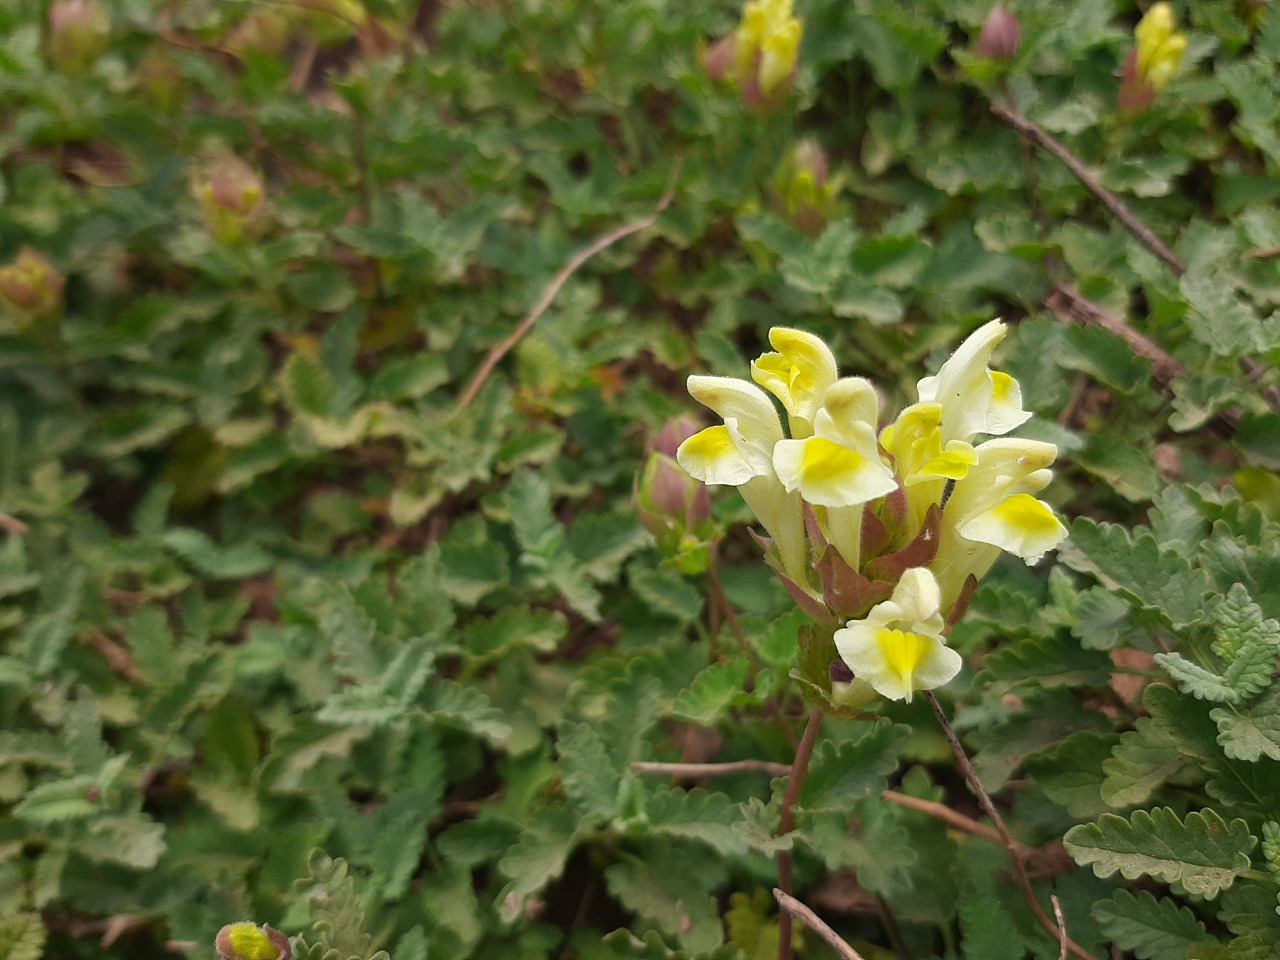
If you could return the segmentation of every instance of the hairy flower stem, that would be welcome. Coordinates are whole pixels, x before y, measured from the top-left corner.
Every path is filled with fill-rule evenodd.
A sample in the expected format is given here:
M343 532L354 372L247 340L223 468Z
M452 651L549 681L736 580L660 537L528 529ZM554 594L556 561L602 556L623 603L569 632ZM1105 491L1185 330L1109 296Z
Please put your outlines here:
M1058 941L1064 942L1069 950L1082 960L1099 960L1096 956L1067 937L1065 931L1049 917L1037 898L1019 853L1023 846L1011 834L979 778L941 705L932 691L924 691L924 695L929 702L938 721L967 780L974 791L982 808L998 831L1013 869L1013 873L1027 903L1040 925Z
M781 807L778 836L783 837L790 833L794 826L793 810L805 778L823 718L822 709L814 707L811 711L788 776L788 780ZM778 960L791 960L792 916L786 909L779 912L779 933ZM792 850L778 851L778 888L788 895L792 894L793 878L792 871L793 861Z

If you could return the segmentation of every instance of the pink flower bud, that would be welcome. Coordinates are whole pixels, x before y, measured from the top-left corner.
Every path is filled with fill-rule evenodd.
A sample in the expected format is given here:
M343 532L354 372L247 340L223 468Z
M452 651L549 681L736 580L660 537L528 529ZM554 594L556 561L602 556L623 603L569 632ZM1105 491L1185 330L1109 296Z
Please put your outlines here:
M46 51L51 62L61 69L72 71L84 70L105 50L110 34L110 17L105 7L97 0L58 0L50 6L48 14L48 37Z
M640 523L654 538L661 553L682 572L691 573L701 572L709 561L709 544L714 530L710 520L710 497L706 486L688 475L673 458L655 449L648 457L633 489L633 501ZM668 441L687 427L697 425L676 420L668 424L663 432L669 432Z
M203 175L193 183L193 191L202 208L209 231L221 242L231 244L239 242L260 219L265 210L265 189L261 177L239 157L228 154L219 157L210 164Z
M829 179L829 168L826 154L816 141L804 140L797 144L777 170L774 177L773 201L777 212L803 233L813 236L821 233L831 217L840 187L838 179Z
M736 64L736 37L733 33L718 41L710 47L699 50L699 58L710 79L717 82L729 79Z
M1020 26L1015 16L1004 5L998 5L991 10L982 27L976 46L977 55L988 59L1010 61L1016 54L1020 39Z
M699 422L691 416L686 414L667 421L663 426L655 438L652 438L647 446L650 452L656 451L674 459L679 445L701 429Z

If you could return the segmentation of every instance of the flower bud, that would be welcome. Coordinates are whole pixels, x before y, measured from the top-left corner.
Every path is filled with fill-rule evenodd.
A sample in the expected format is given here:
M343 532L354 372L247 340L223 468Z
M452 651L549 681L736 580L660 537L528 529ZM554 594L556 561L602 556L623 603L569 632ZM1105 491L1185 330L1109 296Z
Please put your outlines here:
M649 451L656 451L671 458L675 458L678 446L701 429L701 424L690 415L682 415L666 422L658 433L647 446Z
M110 16L100 0L58 0L50 6L48 14L48 37L46 51L50 61L58 68L69 71L80 71L90 65L105 49L110 33Z
M815 141L805 140L796 145L774 175L774 200L779 213L800 231L810 235L820 234L834 211L835 200L840 188L839 180L829 178L828 161L824 151Z
M291 960L291 945L289 939L285 934L265 924L260 927L252 922L241 922L223 926L215 938L215 948L221 960Z
M64 279L41 253L30 247L23 247L13 261L0 267L0 313L12 329L23 329L36 319L55 313L61 307Z
M202 208L208 229L220 243L235 244L242 240L259 221L265 210L265 190L261 177L239 157L229 154L217 157L193 186L193 191Z
M733 33L708 47L699 49L698 57L711 80L718 82L733 79L732 71L736 62L736 37Z
M799 46L803 33L803 25L792 13L792 0L747 0L741 21L736 31L699 54L705 69L713 80L725 79L735 84L748 107L766 106L781 99L793 86L797 69Z
M1157 93L1165 88L1178 70L1187 46L1187 37L1177 31L1173 11L1167 2L1154 3L1137 25L1134 32L1135 46L1127 52L1122 68L1121 81L1117 96L1118 107L1129 113L1139 113L1151 105Z
M993 8L984 22L976 46L975 51L979 57L995 60L1010 61L1016 54L1020 39L1020 27L1015 15L1002 5Z
M1165 2L1154 3L1135 28L1135 37L1137 48L1137 68L1139 76L1158 92L1166 86L1178 69L1187 45L1186 35L1176 32L1172 8Z
M667 422L649 445L651 451L634 487L633 499L640 522L656 540L660 551L678 569L687 574L701 573L709 564L710 539L715 531L710 519L710 499L707 487L684 471L674 458L675 451L683 441L698 431L699 424L690 417L683 416Z
M709 501L706 487L683 471L674 459L656 451L650 454L637 482L635 497L637 512L642 524L662 545L673 532L681 534L699 527L710 518Z

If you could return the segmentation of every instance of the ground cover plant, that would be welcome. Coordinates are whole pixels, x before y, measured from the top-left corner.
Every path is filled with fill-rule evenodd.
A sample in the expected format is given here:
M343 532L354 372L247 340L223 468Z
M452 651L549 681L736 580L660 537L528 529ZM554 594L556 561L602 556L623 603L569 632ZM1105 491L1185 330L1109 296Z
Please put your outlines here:
M375 958L850 958L1257 960L1280 956L1280 383L1280 7L1256 0L1137 5L1121 0L820 0L684 3L673 0L9 0L0 19L0 957Z

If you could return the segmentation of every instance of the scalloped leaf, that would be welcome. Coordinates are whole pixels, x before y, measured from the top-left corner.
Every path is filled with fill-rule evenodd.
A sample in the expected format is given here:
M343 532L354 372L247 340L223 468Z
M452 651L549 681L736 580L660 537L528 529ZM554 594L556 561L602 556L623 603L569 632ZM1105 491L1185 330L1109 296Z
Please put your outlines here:
M1128 819L1112 814L1105 814L1093 823L1077 825L1067 832L1063 844L1078 864L1092 866L1097 876L1104 879L1118 871L1127 879L1150 876L1167 883L1179 883L1191 893L1212 899L1250 869L1249 853L1257 843L1246 822L1238 818L1228 822L1211 809L1191 813L1183 820L1169 807L1158 807L1151 811L1137 810Z
M723 856L740 856L747 851L746 839L733 827L740 819L740 805L724 794L697 789L685 790L668 786L659 786L645 798L644 806L649 832L698 841L710 847Z
M820 744L812 758L809 772L802 786L798 804L807 811L848 810L859 799L884 789L886 776L897 768L900 756L910 734L910 727L881 718L857 737L839 741L827 740Z
M1280 760L1280 688L1274 688L1268 694L1245 708L1221 707L1211 711L1210 716L1217 723L1219 731L1218 740L1228 758L1253 762L1265 756L1272 760Z
M1012 685L1029 682L1041 686L1095 686L1104 684L1112 673L1113 665L1106 653L1063 642L1060 638L1049 636L1030 636L999 648L985 658L982 670L975 682L980 685L992 682L1000 682Z
M1135 894L1120 888L1109 898L1094 903L1093 913L1105 933L1120 949L1133 952L1140 960L1187 960L1188 950L1209 940L1204 924L1187 908L1166 897L1157 898L1145 890Z
M1192 568L1186 558L1174 550L1162 548L1149 531L1140 528L1131 535L1125 528L1115 524L1097 522L1087 518L1077 518L1071 525L1071 542L1076 549L1063 551L1063 558L1073 569L1106 577L1143 607L1151 610L1175 626L1197 622L1203 615L1204 597L1210 588L1204 571Z
M704 726L712 725L733 707L750 701L750 696L746 691L746 685L750 670L750 664L745 657L739 657L725 662L712 664L702 670L676 698L672 708L674 715Z

